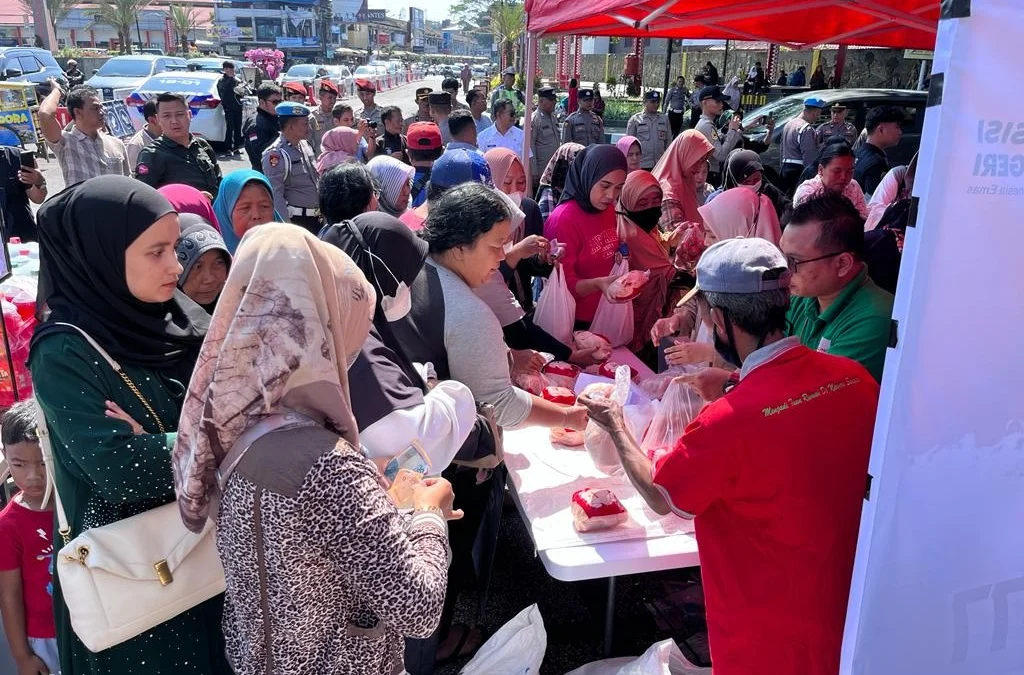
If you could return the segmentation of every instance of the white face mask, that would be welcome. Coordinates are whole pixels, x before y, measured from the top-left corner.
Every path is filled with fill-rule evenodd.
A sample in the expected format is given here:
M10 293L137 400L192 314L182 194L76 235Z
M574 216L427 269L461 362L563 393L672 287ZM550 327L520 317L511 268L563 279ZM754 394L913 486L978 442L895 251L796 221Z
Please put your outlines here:
M383 296L381 300L381 306L386 319L389 323L397 321L408 315L411 310L411 290L403 280L398 285L395 296Z
M524 193L516 191L508 195L510 199L514 202L517 207L521 206L522 199L524 198Z

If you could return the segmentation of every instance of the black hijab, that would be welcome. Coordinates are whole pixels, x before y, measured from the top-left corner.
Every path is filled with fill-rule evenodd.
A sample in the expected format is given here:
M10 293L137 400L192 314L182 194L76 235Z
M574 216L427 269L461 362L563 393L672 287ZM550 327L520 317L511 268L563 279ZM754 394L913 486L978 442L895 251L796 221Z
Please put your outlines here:
M592 213L600 213L599 209L595 208L590 201L590 192L599 181L610 172L617 170L628 171L625 156L615 145L591 145L578 153L569 168L560 202L564 202L571 199L576 201L585 212Z
M381 306L382 296L395 296L399 281L410 287L423 266L427 255L427 245L399 220L383 212L369 212L327 228L321 235L322 240L338 247L350 256L376 290L377 302L370 334L350 372L350 381L359 385L358 394L352 396L353 410L360 428L364 428L396 410L410 408L422 403L426 387L390 326Z
M118 362L165 371L187 382L209 325L209 315L179 290L173 299L164 303L146 303L135 298L129 290L126 278L125 250L158 219L175 211L169 202L153 188L139 181L124 176L101 176L73 185L43 205L38 212L40 248L40 277L38 305L49 309L49 317L33 334L32 347L51 333L73 331L57 322L73 324L88 333Z

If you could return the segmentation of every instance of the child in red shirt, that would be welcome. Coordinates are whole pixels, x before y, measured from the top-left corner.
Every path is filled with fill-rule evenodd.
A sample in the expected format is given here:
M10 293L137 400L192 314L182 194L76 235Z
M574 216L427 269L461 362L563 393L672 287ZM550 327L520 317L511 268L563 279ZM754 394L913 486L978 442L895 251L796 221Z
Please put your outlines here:
M20 675L60 674L52 601L52 560L55 552L52 539L54 516L51 502L43 504L46 484L45 469L35 426L35 403L30 400L14 405L0 417L0 440L15 483L20 491L0 513L0 610L8 642Z

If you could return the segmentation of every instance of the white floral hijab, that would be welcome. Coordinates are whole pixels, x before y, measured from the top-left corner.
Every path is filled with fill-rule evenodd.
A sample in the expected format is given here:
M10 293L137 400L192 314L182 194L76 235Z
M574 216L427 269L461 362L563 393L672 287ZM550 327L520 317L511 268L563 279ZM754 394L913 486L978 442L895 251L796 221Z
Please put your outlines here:
M250 230L241 241L196 366L182 412L172 458L179 507L186 526L197 533L204 527L217 485L216 470L239 436L266 416L289 409L317 417L353 445L358 445L357 428L351 409L347 371L368 335L375 306L375 292L355 263L338 248L322 242L298 226L275 223Z

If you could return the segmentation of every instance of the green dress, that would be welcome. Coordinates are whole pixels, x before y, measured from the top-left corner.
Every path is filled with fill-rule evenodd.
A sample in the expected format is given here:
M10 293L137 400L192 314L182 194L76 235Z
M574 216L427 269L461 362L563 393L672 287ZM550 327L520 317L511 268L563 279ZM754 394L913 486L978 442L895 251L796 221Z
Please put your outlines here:
M105 400L114 401L149 432L159 428L142 404L98 353L80 335L62 332L45 337L33 349L29 363L36 395L48 421L53 447L56 481L74 537L89 528L105 525L169 502L175 498L170 457L176 433L133 435L127 423L105 417ZM56 573L52 581L58 644L62 675L202 675L232 672L226 660L221 625L223 597L214 598L130 640L98 653L90 652L74 635ZM166 429L176 429L186 385L152 370L124 365L124 369L159 416Z

